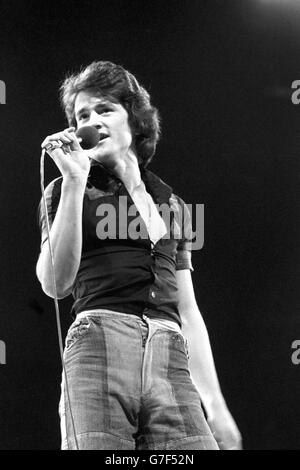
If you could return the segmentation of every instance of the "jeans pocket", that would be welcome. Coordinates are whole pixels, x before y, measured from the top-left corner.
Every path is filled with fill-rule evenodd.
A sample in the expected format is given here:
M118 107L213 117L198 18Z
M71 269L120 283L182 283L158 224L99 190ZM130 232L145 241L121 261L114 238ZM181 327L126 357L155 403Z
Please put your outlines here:
M75 321L70 327L67 334L65 342L65 349L66 351L70 349L78 340L84 337L87 333L91 325L91 320L87 317L76 320L75 320Z
M172 334L173 345L177 344L176 345L176 347L178 347L185 353L187 358L189 359L190 358L189 353L188 342L186 338L181 334L183 333L174 333L176 334Z

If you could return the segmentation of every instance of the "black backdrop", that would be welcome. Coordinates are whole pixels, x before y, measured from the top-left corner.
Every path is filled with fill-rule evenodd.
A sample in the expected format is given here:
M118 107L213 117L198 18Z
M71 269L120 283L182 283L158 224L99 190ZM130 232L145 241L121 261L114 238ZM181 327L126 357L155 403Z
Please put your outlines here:
M299 366L291 362L291 343L300 337L299 296L299 141L300 107L293 105L291 99L291 82L300 78L300 11L296 0L265 2L261 0L230 0L96 1L74 2L18 1L1 2L0 49L0 79L5 81L7 90L6 105L0 105L1 139L1 242L0 246L1 268L0 340L6 343L6 364L0 365L0 449L57 449L59 445L59 424L57 412L60 380L60 364L53 302L43 294L35 277L35 268L40 240L36 220L36 210L40 198L39 175L40 144L46 135L63 128L66 124L58 102L58 86L66 71L74 70L96 59L112 60L125 66L148 88L162 115L163 135L151 168L170 184L187 203L205 203L205 243L203 249L193 252L194 282L197 299L209 331L222 390L243 435L245 449L300 449ZM71 321L69 314L71 299L60 301L64 334ZM46 183L58 175L56 166L47 158L46 165Z

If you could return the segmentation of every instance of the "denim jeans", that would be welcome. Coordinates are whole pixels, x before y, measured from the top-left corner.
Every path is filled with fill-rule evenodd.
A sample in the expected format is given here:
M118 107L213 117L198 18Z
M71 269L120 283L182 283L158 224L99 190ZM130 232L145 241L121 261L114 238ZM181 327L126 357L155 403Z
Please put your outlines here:
M61 420L62 449L99 450L140 450L144 449L173 450L197 449L202 450L216 450L218 447L204 416L199 395L191 379L188 367L187 345L179 326L171 321L153 319L103 310L93 310L79 314L69 329L65 342L64 361L74 426L72 422L64 375L62 379L62 391L59 409Z

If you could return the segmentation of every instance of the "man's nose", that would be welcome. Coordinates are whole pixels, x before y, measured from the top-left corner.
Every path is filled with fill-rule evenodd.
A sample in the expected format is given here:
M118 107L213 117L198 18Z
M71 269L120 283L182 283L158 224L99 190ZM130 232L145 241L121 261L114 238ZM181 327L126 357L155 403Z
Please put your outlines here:
M90 125L96 128L99 130L101 129L103 125L101 115L100 115L95 111L93 111L90 113L88 125Z

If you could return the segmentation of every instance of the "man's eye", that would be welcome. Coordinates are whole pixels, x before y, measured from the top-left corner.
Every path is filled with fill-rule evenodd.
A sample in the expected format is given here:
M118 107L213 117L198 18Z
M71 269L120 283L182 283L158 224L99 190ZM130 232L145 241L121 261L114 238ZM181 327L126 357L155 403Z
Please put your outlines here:
M107 113L113 110L111 110L111 109L107 107L108 108L103 108L100 110L100 114Z

